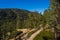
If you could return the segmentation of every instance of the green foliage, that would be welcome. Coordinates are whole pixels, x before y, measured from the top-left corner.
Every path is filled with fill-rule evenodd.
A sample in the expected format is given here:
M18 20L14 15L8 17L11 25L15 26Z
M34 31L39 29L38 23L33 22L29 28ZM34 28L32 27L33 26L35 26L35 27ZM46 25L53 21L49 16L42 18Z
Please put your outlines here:
M44 31L44 30L38 34L34 39L35 40L53 40L53 33L49 31Z
M53 14L52 12L53 16L53 18L54 24L53 22L54 26L58 26L55 28L59 27L60 23L60 0L51 0L51 4L50 7L51 5L51 10L53 10Z
M5 31L4 35L6 33L7 35L7 32L12 32L17 29L18 28L35 28L39 27L39 26L42 22L40 21L43 21L44 17L42 20L42 15L37 12L31 12L26 10L18 9L0 9L0 20L1 18L0 23L0 27L2 30L1 32L3 33L3 29ZM3 35L2 33L1 35ZM12 33L12 34L13 34L14 33ZM6 37L6 36L5 35L5 37Z
M47 10L45 10L43 16L44 16L46 20L46 24L50 25L49 26L50 28L53 24L52 25L53 20L52 22L53 18L53 13L52 15L53 11L49 9Z

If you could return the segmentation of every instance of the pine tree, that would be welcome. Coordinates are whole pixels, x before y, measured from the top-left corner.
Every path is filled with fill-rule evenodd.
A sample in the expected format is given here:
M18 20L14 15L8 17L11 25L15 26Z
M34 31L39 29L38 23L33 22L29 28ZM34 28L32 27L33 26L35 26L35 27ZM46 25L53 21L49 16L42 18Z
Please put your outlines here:
M55 35L55 38L54 40L58 40L56 38L58 35L56 35L58 31L58 29L60 22L60 17L59 19L60 15L60 0L51 0L51 8L53 11L53 17L52 15L53 19L53 22Z

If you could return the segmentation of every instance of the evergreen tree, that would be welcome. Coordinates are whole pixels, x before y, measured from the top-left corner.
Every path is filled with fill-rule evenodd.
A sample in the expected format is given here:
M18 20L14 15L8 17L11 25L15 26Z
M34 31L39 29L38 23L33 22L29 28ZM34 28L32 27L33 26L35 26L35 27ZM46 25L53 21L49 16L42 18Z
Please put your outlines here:
M53 16L53 23L54 27L53 25L55 34L57 34L58 30L59 28L60 30L60 0L51 0L51 8L53 11L52 15L53 14L52 18ZM55 38L54 40L58 40L57 39L56 37L59 35L55 35Z

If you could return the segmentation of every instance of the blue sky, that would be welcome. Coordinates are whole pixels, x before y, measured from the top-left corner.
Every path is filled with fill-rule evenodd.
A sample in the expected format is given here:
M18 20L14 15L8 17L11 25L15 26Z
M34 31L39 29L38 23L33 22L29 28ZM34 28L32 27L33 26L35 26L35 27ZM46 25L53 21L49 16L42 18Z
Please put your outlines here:
M35 11L42 12L46 9L47 9L50 3L49 4L49 0L0 0L0 8L17 8L24 9L32 11Z

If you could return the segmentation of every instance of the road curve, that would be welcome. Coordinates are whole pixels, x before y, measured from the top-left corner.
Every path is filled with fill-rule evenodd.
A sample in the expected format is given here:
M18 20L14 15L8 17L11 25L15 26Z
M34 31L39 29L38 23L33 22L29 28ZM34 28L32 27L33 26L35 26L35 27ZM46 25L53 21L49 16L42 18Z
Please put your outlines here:
M42 28L41 28L33 34L32 33L31 37L26 40L32 40L44 29Z

